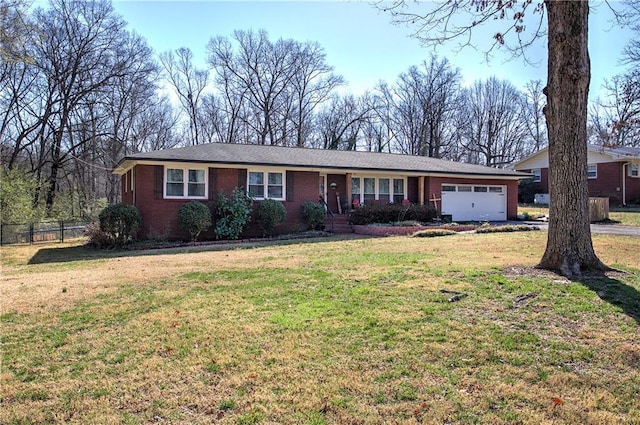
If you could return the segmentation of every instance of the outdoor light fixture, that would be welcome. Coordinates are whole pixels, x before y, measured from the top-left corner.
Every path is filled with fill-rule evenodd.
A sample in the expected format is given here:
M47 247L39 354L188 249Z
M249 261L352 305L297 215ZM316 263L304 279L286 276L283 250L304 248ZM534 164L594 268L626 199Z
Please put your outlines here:
M330 185L331 190L335 191L337 188L337 183L333 182Z

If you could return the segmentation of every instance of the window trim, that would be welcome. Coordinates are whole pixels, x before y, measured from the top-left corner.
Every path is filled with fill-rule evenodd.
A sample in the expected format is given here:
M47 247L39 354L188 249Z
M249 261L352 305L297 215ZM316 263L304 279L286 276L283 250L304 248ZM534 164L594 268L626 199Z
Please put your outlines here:
M597 179L598 177L597 164L588 164L587 167L587 178L590 179ZM591 172L590 169L593 168L593 175L590 175Z
M628 168L628 176L632 178L640 178L640 164L633 163L629 163ZM635 176L633 173L635 169Z
M163 199L175 199L179 200L184 199L193 199L204 200L208 199L208 167L179 166L178 165L170 166L165 165L163 175ZM188 196L189 180L189 171L202 171L204 176L204 196ZM168 170L182 170L182 196L174 195L167 195Z
M286 171L284 170L268 168L253 168L247 169L246 188L246 195L255 200L260 200L271 199L281 201L286 201L286 187L287 189L286 180ZM252 173L263 173L263 182L261 186L263 187L263 196L250 196L249 189L250 177ZM270 186L282 186L282 197L268 197ZM280 185L269 185L269 174L280 174L282 177Z

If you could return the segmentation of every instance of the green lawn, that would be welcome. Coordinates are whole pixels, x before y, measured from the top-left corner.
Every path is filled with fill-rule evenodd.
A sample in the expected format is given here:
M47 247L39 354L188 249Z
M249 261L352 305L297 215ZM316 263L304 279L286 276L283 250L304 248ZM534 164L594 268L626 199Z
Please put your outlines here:
M435 238L322 239L272 246L193 252L184 249L134 253L98 253L68 244L2 248L2 395L0 399L0 424L61 423L381 424L386 423L525 424L586 424L637 423L640 416L640 273L637 262L638 238L596 235L593 244L603 260L623 271L604 277L573 281L531 268L541 256L546 238L543 232L450 236ZM452 293L465 293L457 302L449 302Z

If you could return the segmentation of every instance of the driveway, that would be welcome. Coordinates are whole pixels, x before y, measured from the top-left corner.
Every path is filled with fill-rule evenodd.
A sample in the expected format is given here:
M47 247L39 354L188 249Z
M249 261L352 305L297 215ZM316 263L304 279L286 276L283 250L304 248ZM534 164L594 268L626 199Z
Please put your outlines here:
M634 226L627 226L616 224L591 224L591 230L592 234L607 234L616 235L631 236L640 237L640 227ZM513 224L519 223L520 224L534 225L539 227L543 230L548 230L548 222L528 221L523 222L513 222Z

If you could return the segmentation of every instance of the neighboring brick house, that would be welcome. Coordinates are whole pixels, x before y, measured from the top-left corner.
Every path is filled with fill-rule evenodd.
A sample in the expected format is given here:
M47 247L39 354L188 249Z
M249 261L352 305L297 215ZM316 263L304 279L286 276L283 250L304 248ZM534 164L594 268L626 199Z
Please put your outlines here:
M287 222L275 230L282 233L304 230L306 226L301 217L301 206L307 202L317 202L322 196L333 213L345 213L355 205L361 205L371 201L382 202L407 202L436 206L441 213L450 215L456 221L502 221L517 216L517 196L518 180L530 176L512 170L498 169L425 157L354 151L342 151L241 144L218 144L214 143L128 155L122 159L113 172L122 178L122 201L138 208L143 218L142 237L184 238L177 225L178 210L186 201L197 200L212 206L217 193L223 191L228 195L234 188L244 188L257 202L268 197L281 201L287 209ZM258 229L252 228L246 234L257 233Z
M640 204L640 148L622 147L616 148L588 145L587 174L590 197L608 197L611 205ZM548 172L549 164L547 147L515 164L513 169L532 174L534 182L538 184L538 193L549 194L548 181Z

